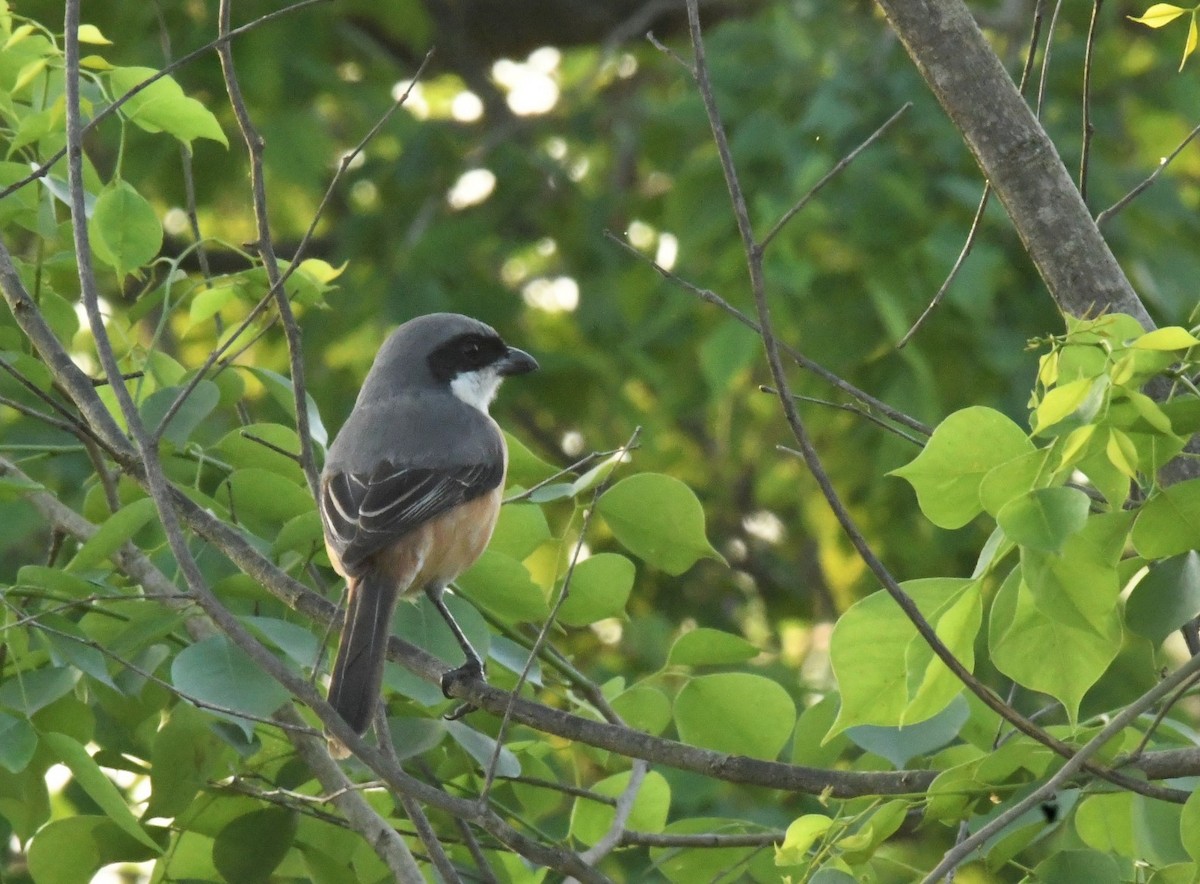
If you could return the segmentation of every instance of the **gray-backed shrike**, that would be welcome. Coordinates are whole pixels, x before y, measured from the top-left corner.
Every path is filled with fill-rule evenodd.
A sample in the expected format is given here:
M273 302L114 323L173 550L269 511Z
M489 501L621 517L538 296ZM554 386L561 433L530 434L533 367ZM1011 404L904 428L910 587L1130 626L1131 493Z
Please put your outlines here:
M320 482L319 506L328 554L336 570L347 579L349 601L329 689L329 701L356 733L364 733L370 723L380 691L391 618L399 595L424 591L452 629L467 658L465 665L442 679L463 672L482 674L482 662L444 605L442 594L447 584L472 565L488 544L498 515L507 465L507 450L502 432L487 411L503 378L535 371L537 363L529 354L506 345L490 326L462 315L441 313L419 317L401 325L382 346L343 428L330 447Z

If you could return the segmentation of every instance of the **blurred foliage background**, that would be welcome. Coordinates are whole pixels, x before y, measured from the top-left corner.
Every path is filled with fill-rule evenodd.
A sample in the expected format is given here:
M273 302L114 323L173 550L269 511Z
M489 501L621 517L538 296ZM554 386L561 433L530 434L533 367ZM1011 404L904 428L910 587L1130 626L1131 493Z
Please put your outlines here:
M798 460L775 448L789 440L776 403L757 389L768 374L755 335L667 280L606 237L607 230L683 278L750 311L746 269L702 107L686 68L641 36L648 30L686 58L680 15L638 2L593 4L594 22L573 3L356 2L318 4L239 37L234 50L251 114L266 140L267 189L277 252L287 258L309 225L334 168L409 83L428 47L437 47L429 72L344 178L318 223L310 255L346 268L333 293L300 306L309 388L331 433L341 424L379 343L396 323L425 311L454 310L481 317L538 358L544 370L501 396L497 417L541 457L564 466L586 451L616 448L642 426L637 467L676 475L698 492L707 514L710 538L731 565L706 560L678 579L641 568L620 639L585 630L562 641L593 666L645 671L660 666L670 636L688 621L742 633L796 667L821 642L819 625L874 588ZM895 345L938 288L959 251L980 196L981 175L890 31L870 3L775 2L712 4L707 54L756 229L764 231L827 170L907 101L912 109L782 230L768 251L769 287L777 329L786 341L860 387L929 425L967 403L992 405L1023 423L1037 360L1026 341L1060 331L1062 323L994 200L972 253L939 310L907 348ZM1142 9L1118 2L1103 7L1095 51L1090 203L1099 212L1148 175L1195 124L1193 71L1177 74L1167 38L1125 20ZM969 573L983 529L939 532L919 517L910 488L883 474L915 455L914 445L847 411L808 402L803 406L829 471L882 558L899 578ZM1193 147L1105 229L1114 250L1158 321L1185 322L1195 300L1200 156ZM115 42L104 54L116 64L159 66L213 39L215 3L114 1L87 5L84 16ZM177 144L130 128L122 144L111 121L89 143L89 156L106 179L117 168L154 202L168 232L165 252L198 273ZM254 238L244 150L194 141L194 184L207 262L218 272L250 266L238 245ZM1090 4L1064 4L1054 32L1042 114L1070 169L1079 166L1081 69ZM45 529L23 502L0 503L0 579L45 556ZM1020 71L1033 2L972 3L1011 72ZM176 74L187 93L205 102L235 132L214 54ZM191 367L212 350L213 334L181 320L165 330L176 358ZM91 468L84 456L67 452L53 464L66 502L80 503ZM118 283L109 276L106 297L126 307L143 300L152 318L163 278ZM49 431L9 410L0 410L0 436L6 449L45 441ZM287 356L277 327L238 361L287 373ZM61 3L27 0L20 12L50 25L61 19ZM816 378L797 377L797 392L831 402L847 401ZM236 26L280 6L251 0L236 5ZM249 405L256 418L281 419L277 405L263 393ZM214 421L200 431L216 439L234 427ZM60 295L74 291L65 266ZM0 392L21 396L7 376Z

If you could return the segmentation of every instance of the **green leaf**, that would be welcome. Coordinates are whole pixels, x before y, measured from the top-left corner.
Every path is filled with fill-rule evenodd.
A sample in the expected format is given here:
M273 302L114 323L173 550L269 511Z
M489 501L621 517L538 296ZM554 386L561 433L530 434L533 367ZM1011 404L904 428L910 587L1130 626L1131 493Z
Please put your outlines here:
M1083 881L1093 884L1121 884L1125 879L1116 860L1112 856L1094 851L1074 849L1059 851L1039 864L1034 871L1034 879L1040 884L1078 884Z
M472 757L481 769L486 769L492 762L497 745L495 739L488 735L474 729L459 721L446 721L443 726L452 739ZM505 746L501 748L496 764L496 775L508 778L520 776L522 771L520 762L512 750Z
M1142 506L1132 531L1132 541L1137 552L1146 559L1155 559L1178 555L1200 546L1200 479L1192 479L1163 488Z
M523 503L512 503L502 507L488 548L504 554L518 560L523 560L528 556L543 542L552 536L545 515L540 507L533 504Z
M245 368L264 385L271 396L294 421L296 417L295 404L292 381L272 370L254 367ZM316 404L311 395L306 392L306 410L310 434L314 442L323 447L328 446L328 434L322 422Z
M1194 789L1183 807L1180 822L1180 835L1184 848L1194 862L1200 863L1200 794Z
M40 616L40 623L46 628L45 639L53 650L55 662L73 666L97 681L117 691L117 688L108 672L106 658L91 642L90 637L74 622L60 615L47 613Z
M776 865L797 865L803 863L808 852L818 839L822 838L834 825L834 820L822 814L805 814L788 825L783 842L776 849Z
M1153 28L1159 28L1169 23L1187 11L1183 8L1171 4L1161 3L1152 4L1140 17L1128 16L1130 20L1141 23Z
M854 725L905 726L928 719L944 709L962 690L962 684L930 649L889 594L879 590L854 604L837 622L831 640L831 659L841 692L842 705L829 738ZM900 584L948 647L969 670L974 664L974 642L983 616L979 586L967 579L938 578L912 581Z
M535 455L521 440L509 433L504 433L509 456L508 472L507 477L509 483L525 487L530 487L545 479L556 472L556 468Z
M1058 427L1058 432L1075 428L1092 420L1099 411L1111 386L1111 382L1107 374L1092 378L1084 378L1056 387L1048 392L1034 411L1032 432L1036 435L1043 434L1052 427Z
M462 650L446 623L423 593L416 597L402 600L393 619L393 633L432 654L451 668L460 665L463 660ZM444 601L471 644L484 660L488 658L492 637L486 622L475 607L464 599L452 594L446 594ZM434 706L447 702L440 688L391 663L385 665L384 684L426 706Z
M253 734L254 722L237 717L237 712L261 718L270 717L288 698L288 692L223 635L216 635L187 647L176 656L171 667L172 682L185 697L211 704L240 726L248 738Z
M1045 450L1034 450L997 466L986 473L979 486L979 501L984 511L995 517L1003 506L1010 501L1035 489L1040 484L1045 485L1050 478L1047 463L1049 452Z
M21 499L34 492L46 490L45 486L31 479L8 476L0 476L0 501L9 501Z
M661 690L648 685L634 685L611 700L612 707L621 717L627 725L637 730L656 735L663 733L671 720L671 701Z
M311 553L323 551L324 536L320 516L316 509L294 517L284 524L272 543L271 551L277 558L290 551L297 552L306 557Z
M0 765L12 773L18 773L26 768L33 757L37 744L37 733L27 719L0 713Z
M455 586L465 596L506 622L540 622L548 616L549 607L541 589L534 583L529 571L521 562L502 553L487 549L471 568L455 580Z
M221 284L216 284L211 287L198 292L193 298L189 310L189 319L193 325L201 323L219 313L222 308L238 294L238 286L236 282L223 280Z
M1184 328L1176 326L1160 328L1140 336L1130 343L1131 348L1151 350L1186 350L1200 343L1200 341Z
M255 468L266 469L290 480L297 486L304 484L303 473L295 457L288 454L298 455L299 445L297 433L293 428L274 423L254 423L229 432L214 447L214 451L234 468Z
M111 515L83 545L66 566L67 571L78 573L96 567L115 553L128 540L157 515L156 506L151 498L141 498L130 503Z
M855 865L865 863L873 854L905 821L909 808L909 802L899 799L894 799L883 804L862 821L854 834L840 839L835 844L835 849L841 853L842 859Z
M573 573L568 597L559 610L558 619L568 626L585 626L605 618L622 616L636 578L636 568L633 562L623 555L612 553L597 553L577 564Z
M152 206L128 183L118 180L106 187L99 195L89 222L89 231L95 256L113 268L121 275L129 274L147 264L159 254L163 240L162 226Z
M160 852L159 845L146 833L129 808L124 797L91 757L84 746L65 734L54 732L43 735L42 742L58 761L64 764L71 770L74 780L121 830L156 853Z
M969 717L969 705L963 697L957 696L948 706L936 715L924 721L902 727L887 727L872 725L862 725L846 729L846 736L858 746L889 761L897 769L903 768L912 758L929 754L954 740Z
M124 116L148 132L166 132L186 144L197 138L205 138L217 141L228 148L228 141L215 116L198 101L185 95L177 82L169 74L152 83L128 100L120 109ZM144 67L118 67L108 73L109 83L115 97L120 97L159 72L153 69Z
M152 841L149 848L142 839L133 839L113 820L101 815L79 815L53 821L39 830L28 848L29 874L39 884L87 884L102 867L118 862L144 862L161 854L161 847Z
M219 738L214 730L212 717L188 703L180 702L172 707L169 718L154 737L151 755L151 793L144 817L175 817L183 813L192 803L222 760L227 760L231 752L227 744Z
M1135 855L1132 815L1132 793L1127 793L1089 795L1081 801L1075 812L1075 828L1083 842L1095 850L1127 856Z
M739 663L751 659L759 654L759 648L740 636L710 628L700 627L684 633L674 642L668 654L667 665L688 665L686 666Z
M230 474L215 495L218 500L228 505L237 518L261 536L267 536L294 517L312 511L315 505L307 489L274 472L259 468L245 468Z
M219 404L220 390L214 382L204 380L199 382L162 431L163 437L179 448L183 448L194 432ZM139 408L143 421L152 432L158 431L169 408L183 390L184 386L172 386L155 391L142 402Z
M1058 554L1028 549L1022 550L1021 565L1022 577L1038 608L1046 616L1068 625L1087 627L1102 635L1120 634L1118 603L1121 584L1117 569L1127 541L1131 517L1130 513L1120 511L1090 516L1083 529L1070 537Z
M1125 620L1131 630L1158 645L1183 625L1200 614L1200 553L1192 550L1182 554L1150 565L1148 572L1131 590L1125 606Z
M951 414L937 427L921 452L913 461L889 474L903 478L912 485L923 513L938 527L952 529L964 526L981 512L980 487L985 475L994 468L1034 451L1034 447L1023 430L1004 415L991 409L975 406Z
M792 741L792 763L811 767L832 768L850 745L850 741L843 733L831 738L827 736L837 716L840 705L840 696L835 692L830 692L816 703L802 711L794 731Z
M745 673L722 673L690 679L675 698L674 717L681 739L687 743L723 752L771 760L777 756L791 734L796 720L795 704L780 684L761 676Z
M279 807L266 807L240 816L226 824L217 835L213 844L212 856L214 864L226 881L241 884L264 884L271 879L272 873L290 851L297 830L299 814L295 811Z
M1120 621L1106 631L1098 631L1089 623L1065 623L1040 611L1032 593L1021 578L1021 569L1015 569L997 593L990 616L989 639L992 661L1000 671L1025 687L1048 694L1061 702L1073 723L1083 696L1100 678L1119 651L1121 640ZM1056 661L1054 665L1047 665L1048 660Z
M1037 489L1010 501L1002 507L997 515L997 522L1010 539L1022 546L1037 550L1052 552L1059 551L1070 536L1083 528L1086 523L1090 502L1086 494L1077 489L1062 487Z
M711 882L715 884L733 884L742 880L773 881L779 876L761 875L756 867L751 875L745 875L747 865L756 860L769 859L758 847L708 847L691 849L669 846L650 849L649 853L654 869L672 884L693 884L697 882ZM663 833L671 835L765 835L768 830L763 826L743 820L697 816L685 816L664 826Z
M298 624L272 617L258 616L243 617L244 622L272 645L284 652L288 658L302 668L310 670L316 667L321 649L317 638L312 631Z
M11 674L0 686L0 707L23 713L27 717L32 717L35 713L69 693L80 679L80 672L72 667L57 667L45 666L39 669Z
M671 789L666 779L656 771L651 770L646 773L639 789L626 825L629 829L653 833L661 832L666 824L671 800ZM570 831L573 837L588 846L598 843L608 832L615 817L615 807L580 797L575 803L571 815ZM625 791L630 779L630 772L623 772L602 780L590 788L601 796L617 798Z
M706 537L704 512L693 491L686 485L673 477L654 473L641 473L622 480L607 490L600 498L597 508L620 543L644 561L672 575L682 574L701 558L708 557L724 562L723 558L712 546Z

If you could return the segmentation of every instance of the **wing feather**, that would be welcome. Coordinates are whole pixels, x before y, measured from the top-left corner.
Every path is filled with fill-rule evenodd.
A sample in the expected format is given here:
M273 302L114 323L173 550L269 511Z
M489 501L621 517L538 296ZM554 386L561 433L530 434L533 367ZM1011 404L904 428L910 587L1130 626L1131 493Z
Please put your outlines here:
M320 499L320 512L327 535L347 574L354 574L369 557L421 525L453 507L483 495L497 487L503 479L504 467L501 462L477 463L446 467L403 467L385 462L369 473L334 472L323 477Z

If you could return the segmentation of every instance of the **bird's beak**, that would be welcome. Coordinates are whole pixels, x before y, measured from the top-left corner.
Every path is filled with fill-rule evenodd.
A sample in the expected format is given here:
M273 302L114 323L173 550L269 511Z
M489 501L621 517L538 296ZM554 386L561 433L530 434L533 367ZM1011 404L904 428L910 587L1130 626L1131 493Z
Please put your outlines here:
M508 347L505 355L496 364L500 375L506 377L530 373L540 368L537 362L530 354L516 348Z

